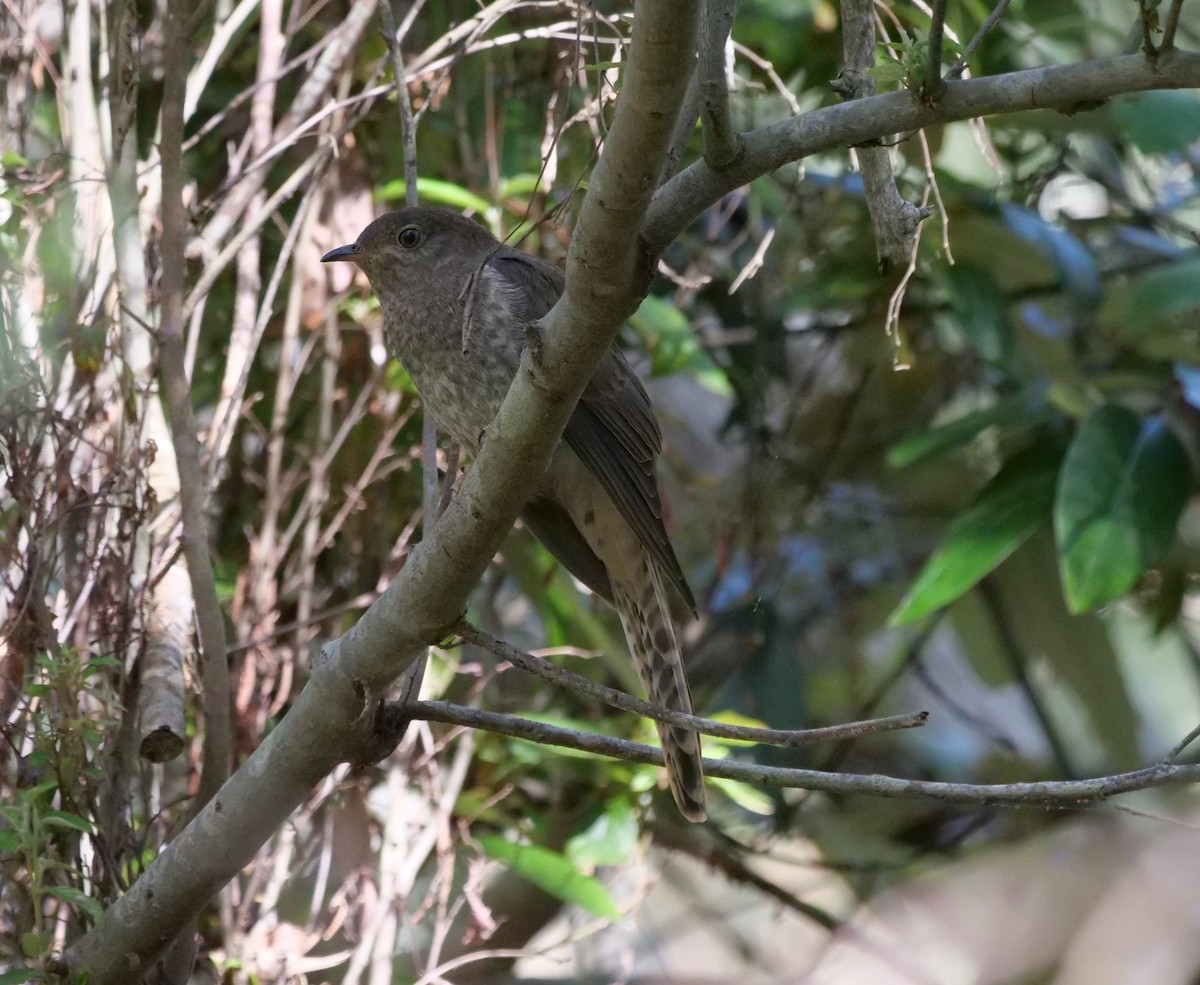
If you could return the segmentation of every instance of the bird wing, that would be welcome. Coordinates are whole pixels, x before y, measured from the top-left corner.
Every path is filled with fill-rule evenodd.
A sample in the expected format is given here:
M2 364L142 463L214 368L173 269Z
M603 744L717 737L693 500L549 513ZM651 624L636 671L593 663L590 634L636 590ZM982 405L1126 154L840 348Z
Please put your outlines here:
M648 395L621 352L614 347L604 358L586 387L564 431L564 440L600 482L665 577L694 613L697 606L666 532L661 499L656 479L656 460L661 451L661 433ZM563 273L551 264L508 247L499 248L484 273L506 283L494 284L512 304L512 309L522 323L543 317L560 297L564 283ZM607 576L601 585L593 580L598 558L588 549L589 559L579 551L587 542L565 515L549 520L531 505L521 516L552 553L603 598L612 596ZM573 537L563 532L563 520L572 528ZM584 571L594 574L592 578L582 577Z

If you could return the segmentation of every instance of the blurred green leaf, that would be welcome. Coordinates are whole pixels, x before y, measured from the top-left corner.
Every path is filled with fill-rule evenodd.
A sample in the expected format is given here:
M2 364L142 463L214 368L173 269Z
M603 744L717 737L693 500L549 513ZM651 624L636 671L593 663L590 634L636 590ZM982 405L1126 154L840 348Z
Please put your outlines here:
M491 208L492 203L461 186L450 182L429 178L418 178L418 192L421 199L427 201L484 214ZM394 179L375 190L375 199L386 200L402 200L406 197L407 187L405 179Z
M1110 404L1098 408L1081 424L1063 462L1055 506L1055 528L1066 602L1072 613L1087 612L1119 597L1131 588L1146 569L1160 558L1174 536L1176 524L1190 493L1193 481L1187 454L1176 437L1158 417L1143 419L1130 409Z
M987 363L1005 365L1011 360L1015 345L1015 329L1008 315L1008 302L991 272L984 268L967 263L959 263L945 269L944 274L955 323L967 343Z
M1157 91L1142 94L1121 100L1113 109L1113 116L1121 126L1124 134L1141 150L1148 153L1166 153L1183 151L1200 137L1200 99L1191 91Z
M926 616L960 597L1012 553L1048 517L1054 498L1057 458L1039 445L1012 460L985 487L972 505L954 521L907 594L888 620L891 626L900 626Z
M745 810L760 816L772 816L775 812L775 803L767 792L748 783L724 778L708 778L706 782L718 789L733 802Z
M620 914L607 889L599 880L583 874L566 856L540 846L517 844L497 835L479 837L478 841L487 856L504 864L514 872L555 897L605 919L618 920Z
M609 801L601 815L584 831L568 840L565 851L568 859L580 869L591 869L597 866L618 864L628 859L636 847L639 829L637 819L627 798L619 797Z
M686 371L714 393L723 396L731 396L732 389L723 371L716 365L697 341L685 316L669 301L654 295L648 295L628 322L648 344L652 363L652 375L661 376Z
M66 828L88 834L93 834L94 830L90 822L83 818L66 812L53 810L43 813L43 819L46 824L53 827Z
M47 888L47 894L70 904L85 912L95 920L99 920L103 915L103 906L99 901L78 889L67 886L55 886Z
M17 985L42 979L42 973L33 969L13 969L0 974L0 985Z
M990 407L968 413L944 424L911 435L890 449L887 461L893 467L906 467L958 448L970 442L981 432L990 426L1031 425L1047 419L1051 413L1046 402L1044 389L1038 389L1000 400Z
M1200 306L1200 258L1191 257L1148 271L1135 279L1131 292L1129 314L1133 327L1143 327L1163 316L1182 312Z

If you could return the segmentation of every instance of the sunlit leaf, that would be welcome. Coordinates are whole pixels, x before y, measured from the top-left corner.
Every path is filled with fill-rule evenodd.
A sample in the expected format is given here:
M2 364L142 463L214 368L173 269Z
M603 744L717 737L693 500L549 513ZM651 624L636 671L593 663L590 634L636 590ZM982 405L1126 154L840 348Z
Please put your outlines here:
M983 489L974 503L955 520L889 621L894 626L912 622L935 611L960 597L1009 556L1049 515L1053 503L1057 466L1056 456L1039 447L1014 459Z
M419 177L417 185L419 195L422 200L483 214L491 208L491 202L457 184L437 179ZM386 183L375 191L375 197L380 200L404 200L407 190L406 180L401 178Z
M1071 612L1079 613L1104 605L1128 591L1149 566L1158 560L1172 539L1180 515L1193 486L1188 456L1176 437L1159 418L1143 418L1128 408L1106 405L1097 409L1079 428L1064 460L1055 506L1055 529L1066 601Z
M572 863L581 869L591 869L597 866L617 864L629 858L636 847L639 829L636 816L627 798L619 797L608 802L603 813L584 831L568 840L566 847L566 855Z
M620 914L607 889L599 880L583 874L566 856L540 846L517 844L497 835L478 837L482 850L491 858L502 863L516 873L555 897L605 919L617 920Z

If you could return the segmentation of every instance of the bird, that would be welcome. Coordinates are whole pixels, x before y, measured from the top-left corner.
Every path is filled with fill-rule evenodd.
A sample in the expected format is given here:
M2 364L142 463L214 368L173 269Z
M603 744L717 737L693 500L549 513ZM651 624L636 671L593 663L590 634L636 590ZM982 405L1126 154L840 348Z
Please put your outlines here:
M690 715L693 708L672 612L685 607L695 617L696 603L665 529L655 466L662 446L661 432L646 390L616 345L607 352L584 390L545 473L533 483L520 519L566 569L618 612L635 666L653 704ZM385 344L413 380L427 415L469 454L476 453L517 372L525 339L524 327L546 315L561 296L566 281L559 267L503 243L476 221L448 209L408 207L382 215L364 228L355 242L326 252L321 262L350 261L364 272L381 305ZM699 822L707 816L699 734L682 726L657 724L673 799L686 819Z

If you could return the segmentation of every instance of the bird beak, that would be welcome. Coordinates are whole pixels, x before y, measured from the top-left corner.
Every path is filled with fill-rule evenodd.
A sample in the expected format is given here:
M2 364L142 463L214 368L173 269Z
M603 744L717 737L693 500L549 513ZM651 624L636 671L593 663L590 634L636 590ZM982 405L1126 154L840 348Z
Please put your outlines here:
M321 258L321 262L342 261L355 261L360 249L357 243L354 243L336 248L328 252Z

